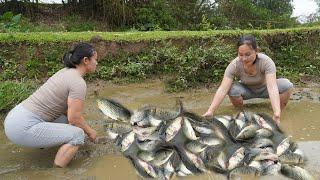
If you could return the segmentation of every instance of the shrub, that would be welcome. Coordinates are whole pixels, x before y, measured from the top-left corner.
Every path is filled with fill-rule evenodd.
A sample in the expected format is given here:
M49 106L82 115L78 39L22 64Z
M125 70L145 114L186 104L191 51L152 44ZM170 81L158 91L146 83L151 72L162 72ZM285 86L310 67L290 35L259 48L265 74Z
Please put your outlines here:
M14 107L14 106L18 104L29 96L35 89L35 84L30 82L7 81L6 81L5 82L1 82L0 87L0 112L2 113L7 111Z
M11 11L7 11L9 12L6 12L2 15L0 15L0 31L3 32L15 32L20 31L21 26L20 23L21 18L21 14L14 15Z

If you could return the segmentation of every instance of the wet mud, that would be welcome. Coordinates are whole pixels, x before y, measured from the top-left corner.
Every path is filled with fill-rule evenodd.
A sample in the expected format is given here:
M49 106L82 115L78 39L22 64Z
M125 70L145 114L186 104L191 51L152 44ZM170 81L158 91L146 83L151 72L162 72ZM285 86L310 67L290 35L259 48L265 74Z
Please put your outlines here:
M57 148L41 149L24 148L13 144L5 137L3 126L0 126L0 179L109 179L140 179L128 159L124 158L114 147L111 141L104 144L94 144L88 141L79 151L69 166L63 169L59 168L53 168L52 164ZM150 82L122 85L118 85L102 82L88 83L87 99L85 103L85 109L84 116L91 126L97 130L99 136L105 135L103 124L108 120L99 110L96 105L96 97L105 97L114 99L120 102L128 108L134 110L146 104L151 104L161 107L173 107L177 97L181 98L185 108L201 115L206 111L210 104L214 93L214 89L194 89L179 93L168 93L164 92L164 84L159 81L150 81ZM320 179L320 171L318 168L320 164L320 87L305 87L301 88L295 88L287 107L282 113L281 121L280 125L287 135L291 135L294 140L304 152L308 160L304 166L316 179ZM262 112L272 115L271 103L267 100L255 99L246 102L245 109L255 112ZM227 97L217 111L215 115L233 115L239 112L238 108L233 107ZM201 175L201 179L224 179L225 177L221 175L212 173ZM198 176L190 176L185 179L194 179L199 178ZM279 174L276 179L288 179ZM267 179L271 177L262 177L259 179Z

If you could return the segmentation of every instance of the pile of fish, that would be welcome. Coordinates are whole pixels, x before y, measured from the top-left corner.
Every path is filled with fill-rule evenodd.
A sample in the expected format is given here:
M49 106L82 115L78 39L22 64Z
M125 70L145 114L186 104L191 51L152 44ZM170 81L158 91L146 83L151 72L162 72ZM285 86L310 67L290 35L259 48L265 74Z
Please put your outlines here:
M106 129L107 137L112 140L116 146L123 155L131 160L139 175L145 178L170 179L175 176L182 176L195 175L209 171L224 174L230 179L235 179L243 175L258 176L282 174L290 178L297 179L314 179L306 170L301 167L306 161L302 151L298 148L297 144L290 140L291 136L286 136L283 131L279 128L269 116L265 114L257 114L252 112L246 111L239 112L236 116L219 116L209 119L200 116L196 114L185 110L182 105L181 101L177 101L176 107L166 109L148 105L132 112L116 101L108 99L97 99L98 108L111 120L106 122Z

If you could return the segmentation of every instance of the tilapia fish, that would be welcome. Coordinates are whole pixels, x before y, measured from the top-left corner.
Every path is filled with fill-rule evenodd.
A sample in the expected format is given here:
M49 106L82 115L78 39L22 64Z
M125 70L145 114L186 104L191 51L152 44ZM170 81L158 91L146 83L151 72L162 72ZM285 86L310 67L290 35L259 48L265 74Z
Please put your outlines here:
M188 166L192 171L196 173L199 172L203 172L207 171L205 167L205 165L200 157L193 153L183 148L178 148L179 150L177 151L181 153L180 155L184 163L188 165Z
M291 136L290 136L286 138L282 140L282 141L277 147L277 148L276 152L279 157L281 155L288 150L290 146L290 140Z
M243 161L245 156L245 149L244 147L240 147L240 148L236 150L230 158L228 162L228 166L227 169L230 170L231 170L237 167L241 164L242 164Z
M113 140L118 149L123 155L131 160L139 175L145 178L170 179L176 175L181 176L187 176L212 171L223 174L228 175L230 179L242 177L242 175L250 175L250 177L279 174L279 172L293 179L312 179L312 177L307 171L300 167L290 165L303 165L305 161L303 154L296 143L292 142L274 122L271 117L269 117L265 114L257 114L247 111L240 112L235 117L222 115L209 119L204 118L192 112L186 111L183 107L181 101L176 107L166 109L148 105L132 112L113 100L103 99L97 100L99 109L107 116L115 121L107 121L105 125L107 135L103 139Z
M142 107L137 110L133 111L132 115L130 119L131 124L141 126L156 126L156 127L160 125L162 121L172 120L176 118L181 114L182 110L182 106L179 102L176 107L168 109L160 108L151 105L147 105Z
M279 161L282 163L291 165L295 165L302 164L304 163L304 159L303 158L300 154L292 153L288 153L284 154L283 153L280 157L279 155Z
M191 140L196 140L200 137L197 137L195 132L189 120L188 120L189 118L188 117L184 117L183 127L183 131L186 137Z
M154 158L151 162L152 164L156 166L160 166L164 164L169 160L172 155L173 155L174 151L173 149L161 149L156 152L155 153Z
M155 157L155 153L151 151L140 151L138 154L138 158L140 158L142 160L146 162L152 161Z
M261 173L255 168L250 166L241 166L243 167L238 167L232 170L229 174L229 179L231 180L235 179L239 179L240 178L241 180L241 177L245 177L249 179L253 178ZM250 177L252 178L249 178Z
M314 180L314 179L310 173L306 170L298 166L293 166L285 164L284 163L281 167L281 172L286 176L296 180Z
M156 168L154 167L149 163L142 160L138 158L130 158L136 169L139 173L141 175L146 178L156 178L158 177L158 173Z
M125 121L129 122L131 115L131 114L130 110L129 110L119 103L113 100L109 99L97 99L97 104L98 108L102 111L103 114L110 118L114 120L118 120Z
M172 120L169 122L168 122L167 126L163 126L165 127L159 131L162 131L159 133L163 134L164 138L165 141L168 142L174 138L180 130L182 126L183 120L183 118L181 117L177 117L176 119Z
M228 130L230 123L230 122L232 118L231 116L219 116L214 118L217 118L215 119L221 122Z
M110 122L106 122L106 124L104 126L106 130L110 130L115 133L119 134L123 134L129 132L133 130L133 127L129 124L125 122L116 121L112 121Z
M196 154L201 152L206 149L207 145L203 144L200 142L196 140L192 141L189 142L185 145L186 149L190 151L191 152Z
M193 174L184 164L181 160L178 168L178 171L180 175L180 176L184 176Z
M130 146L134 143L135 139L135 133L132 131L128 133L119 141L121 141L120 144L120 148L121 152L123 152L129 149Z
M251 138L253 138L256 134L256 130L257 132L258 128L257 126L252 124L253 125L249 125L243 128L236 137L237 140L245 140Z
M139 141L138 139L137 144L137 146L142 150L151 152L152 151L156 150L158 146L159 147L160 146L162 142L158 140L151 140Z
M130 118L130 122L133 126L136 123L147 120L148 122L149 118L149 117L152 111L154 111L155 107L153 106L148 105L143 107L138 109L139 110L134 110Z
M274 162L274 163L268 166L263 170L262 175L275 175L279 173L281 169L281 163L277 162Z

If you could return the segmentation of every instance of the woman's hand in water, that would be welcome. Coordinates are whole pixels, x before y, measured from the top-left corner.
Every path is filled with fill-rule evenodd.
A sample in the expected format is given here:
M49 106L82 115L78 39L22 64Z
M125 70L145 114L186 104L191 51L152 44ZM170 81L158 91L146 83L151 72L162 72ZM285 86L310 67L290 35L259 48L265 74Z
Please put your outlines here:
M97 132L93 129L92 129L87 133L89 134L87 134L90 140L90 141L95 142L95 141L97 137Z

